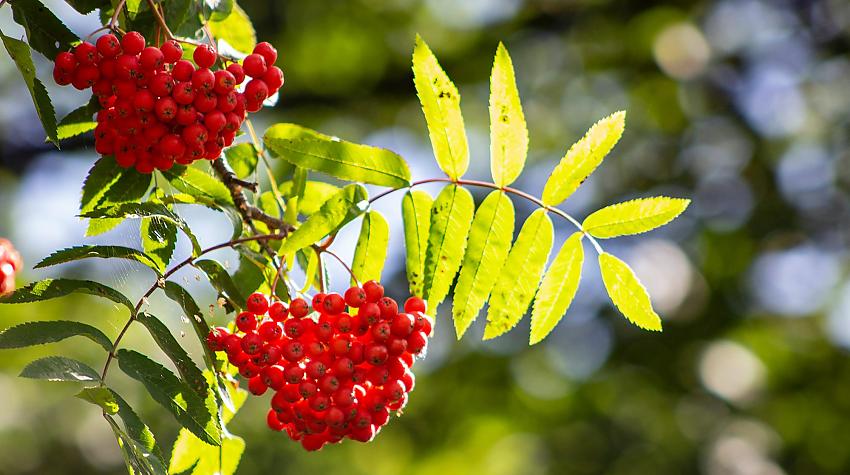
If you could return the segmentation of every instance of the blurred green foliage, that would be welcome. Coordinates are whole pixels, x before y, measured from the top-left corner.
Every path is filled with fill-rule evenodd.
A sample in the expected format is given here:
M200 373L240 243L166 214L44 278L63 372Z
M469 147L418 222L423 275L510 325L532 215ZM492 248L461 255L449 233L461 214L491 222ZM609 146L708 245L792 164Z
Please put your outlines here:
M406 474L749 474L838 474L850 472L850 447L845 436L850 420L850 288L845 284L847 272L850 93L850 5L837 0L790 1L706 0L696 2L513 0L455 2L450 0L362 0L343 2L277 2L241 0L262 39L272 41L280 51L286 79L281 102L258 122L294 122L348 139L389 147L409 160L415 179L436 174L411 79L410 58L415 33L423 34L460 90L472 151L471 178L487 175L487 76L498 40L504 41L513 58L531 136L529 171L517 186L538 194L553 164L592 122L618 109L629 110L626 133L611 157L565 207L580 216L592 207L658 191L695 199L682 221L648 237L613 242L646 283L665 321L665 333L643 333L629 326L605 303L599 280L583 282L577 302L557 331L538 347L526 347L528 322L494 342L478 342L484 327L478 322L463 341L455 343L447 315L441 315L430 358L417 367L417 385L403 419L392 421L371 445L347 443L312 454L265 428L264 402L250 401L230 427L249 442L239 473ZM124 469L112 437L95 409L72 398L74 387L14 378L28 360L58 352L96 363L102 356L92 344L73 340L47 347L3 352L0 370L0 474L122 473ZM30 265L45 255L32 233L50 233L37 215L56 202L36 199L55 185L45 170L76 161L83 172L95 155L91 147L78 158L18 154L44 139L8 60L0 61L0 122L0 234L15 239ZM115 333L125 318L115 309L78 297L39 304L0 307L0 327L34 319L78 319ZM116 381L169 446L177 426L129 381ZM126 265L98 270L134 295L140 285ZM47 242L79 243L83 233L57 226ZM67 22L78 35L94 30L95 17ZM400 296L405 287L402 266L384 279L400 281L390 292ZM74 110L79 98L58 94L59 110ZM176 308L163 305L159 313L173 312L174 329L187 330ZM141 332L131 334L130 345L150 345ZM95 268L79 265L66 271L88 276ZM0 10L0 25L9 25L9 11ZM22 281L41 275L25 271Z

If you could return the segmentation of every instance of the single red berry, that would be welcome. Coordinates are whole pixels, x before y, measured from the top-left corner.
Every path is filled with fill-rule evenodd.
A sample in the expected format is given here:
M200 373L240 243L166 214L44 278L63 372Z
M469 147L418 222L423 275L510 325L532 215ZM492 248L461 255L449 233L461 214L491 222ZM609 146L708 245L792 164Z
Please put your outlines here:
M388 352L387 347L381 344L375 343L371 343L366 346L364 354L366 361L373 365L380 365L387 361L388 356ZM243 347L244 349L244 342Z
M345 301L341 295L337 293L331 293L327 294L323 300L322 305L324 313L331 315L336 315L342 312L345 308Z
M373 280L363 283L363 287L365 294L366 292L367 301L374 303L378 301L384 294L384 290L383 286L379 283Z
M377 303L381 314L381 318L385 320L390 320L395 317L398 313L398 306L395 300L389 297L384 296Z
M303 327L302 320L293 318L291 319L286 319L283 324L284 332L288 337L293 338L297 338L303 335Z
M164 60L167 63L171 64L175 63L182 58L183 50L181 45L177 41L173 40L169 40L162 44L160 48L163 54Z
M79 65L90 65L96 62L98 55L97 48L92 43L84 42L77 45L74 49L74 55Z
M105 58L115 58L121 51L121 43L115 35L111 34L105 34L97 39L96 44L96 49L101 56Z
M416 296L412 296L405 301L404 307L404 311L408 313L421 312L425 313L426 309L426 304L424 300Z
M195 96L195 90L190 82L182 82L177 84L176 84L171 95L178 104L190 104L194 102Z
M253 78L260 78L267 72L267 64L265 58L258 54L250 54L243 60L242 65L245 74Z
M193 102L194 107L200 112L205 113L213 111L216 108L218 97L214 92L210 91L200 91L196 93L195 98Z
M171 95L174 87L174 81L170 73L161 72L156 74L149 79L148 86L151 92L158 97L167 97Z
M260 42L254 47L253 52L254 54L258 54L264 57L265 60L268 65L272 65L276 63L278 56L278 52L270 43L266 42Z
M208 68L212 67L215 62L217 58L217 53L213 50L211 46L207 45L202 45L197 47L193 53L193 58L195 63L201 68Z
M192 77L192 83L196 91L212 91L215 85L215 74L208 69L202 68L193 72Z
M414 328L415 320L413 316L407 313L399 313L392 319L391 328L392 334L399 337L407 337L413 332Z
M290 340L284 344L283 349L283 357L287 360L291 362L295 362L300 360L304 355L304 348L301 342L294 340Z
M73 78L71 73L60 70L58 67L54 67L53 74L53 78L55 83L61 86L65 86L71 84Z
M347 313L340 313L334 322L334 327L337 332L342 333L351 333L353 326L353 318Z
M226 328L220 327L215 328L211 329L207 337L206 342L209 349L214 352L221 351L225 350L223 344L225 340L230 334Z
M305 316L309 313L308 304L304 299L300 298L294 298L290 303L289 307L289 311L292 316L296 318L301 318Z
M237 328L241 331L246 333L251 331L257 328L257 322L256 315L250 312L242 312L237 315L235 320Z
M373 326L370 333L375 341L383 343L387 341L391 335L391 327L390 322L386 321L382 321L377 324Z
M351 307L356 308L360 307L366 300L366 292L360 287L354 286L345 291L345 303Z
M214 91L218 94L226 94L234 89L236 82L233 74L226 70L219 70L214 72Z
M269 306L268 313L271 318L276 321L283 321L288 315L288 311L286 307L283 303L279 301L275 301Z
M404 338L392 336L388 340L386 344L388 349L389 354L393 356L398 356L402 354L407 351L408 342Z
M282 356L282 349L276 340L275 342L264 345L260 353L260 362L262 366L267 366L277 364L280 360Z
M381 314L381 310L379 306L375 303L367 302L360 307L358 314L358 316L363 318L366 322L370 326L374 324L380 320Z
M410 335L407 340L408 342L408 352L415 354L419 354L423 352L427 347L427 338L426 334L421 331L416 331Z
M307 399L317 393L318 387L314 382L310 381L302 381L299 385L299 391L303 399Z
M414 327L414 331L421 331L427 336L432 335L433 321L430 317L425 314L421 312L417 312L413 314L415 320Z
M159 151L162 156L169 160L174 161L185 153L185 145L180 138L180 137L175 134L170 134L163 136L159 143ZM251 315L251 319L254 323L254 327L249 328L251 331L256 325L256 318ZM239 329L243 331L249 331L240 327Z
M245 95L249 101L249 105L252 101L258 103L262 103L269 95L269 90L267 84L261 79L253 79L246 84Z
M152 71L161 68L164 63L164 55L160 49L152 46L143 49L140 55L140 65L144 70Z
M268 387L259 375L253 377L249 379L248 386L249 391L256 396L259 396L263 394L267 391Z
M262 337L258 334L254 332L248 332L242 339L242 349L245 353L250 355L254 355L258 354L261 350L263 346L263 341Z
M208 133L205 127L199 124L192 124L187 126L183 129L182 136L185 143L189 146L204 145L208 137Z
M209 132L213 134L216 134L221 131L225 127L226 123L226 119L225 114L217 110L207 113L204 118L204 125Z
M138 57L131 55L123 54L116 59L116 77L120 79L129 80L135 80L138 76L140 67Z
M283 430L286 426L286 424L279 420L276 411L272 409L270 409L267 414L266 420L267 424L270 429L278 432Z
M258 327L258 332L262 338L266 341L270 342L279 340L283 334L283 329L278 322L270 321L265 321Z
M245 75L243 67L236 63L228 65L226 70L232 74L234 78L235 84L240 84L245 80Z
M155 103L155 99L153 94L147 90L142 90L137 92L133 100L133 105L137 113L144 113L152 111Z
M74 54L69 52L61 52L56 55L55 61L55 67L61 71L68 73L72 73L77 66L78 62Z
M297 364L290 364L285 368L284 373L284 377L287 382L291 384L301 383L300 382L304 377L304 368Z
M261 375L265 384L269 387L276 391L280 390L285 385L284 376L284 371L282 367L276 365L263 368Z
M73 74L73 78L72 83L75 88L82 90L92 87L100 78L100 74L99 70L96 66L89 64L84 64L79 66Z
M281 88L284 83L284 76L282 70L275 66L271 66L261 78L267 85L272 94Z
M121 41L121 46L125 54L134 55L139 54L145 46L145 39L139 32L131 31L124 35Z
M176 121L179 125L186 126L196 123L198 119L198 114L194 106L190 104L186 104L184 105L179 105L177 110ZM195 149L199 148L199 144L191 144Z
M195 69L194 65L190 62L186 60L178 60L174 65L172 69L172 74L176 82L177 81L182 81L180 82L190 81L193 73Z
M247 309L251 312L258 315L265 314L268 309L269 305L267 296L259 292L255 292L250 295L247 300L246 305Z

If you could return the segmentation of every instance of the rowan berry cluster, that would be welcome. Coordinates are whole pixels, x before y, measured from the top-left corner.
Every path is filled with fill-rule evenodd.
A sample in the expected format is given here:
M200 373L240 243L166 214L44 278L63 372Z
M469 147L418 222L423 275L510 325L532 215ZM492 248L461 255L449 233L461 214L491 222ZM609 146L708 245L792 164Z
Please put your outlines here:
M248 381L249 392L259 396L271 389L274 393L266 422L272 430L282 431L311 451L347 438L363 442L369 442L388 421L392 411L400 412L405 406L415 381L411 368L416 358L425 354L433 322L425 314L425 302L417 297L408 298L401 312L396 301L384 295L383 286L370 280L362 286L349 288L343 296L337 293L316 294L311 303L297 297L287 305L278 301L270 304L266 294L256 293L247 298L247 311L237 314L234 334L219 326L210 332L207 342L212 351L225 351L229 360Z
M15 249L13 245L6 239L0 238L0 296L4 295L13 291L15 287L15 275L22 267L22 261L20 255Z
M268 42L259 43L241 64L231 63L225 68L214 70L219 57L210 46L201 45L192 54L193 62L183 59L183 47L173 39L158 46L146 46L145 37L131 30L119 40L114 34L103 35L93 44L83 41L70 52L60 52L55 59L54 78L58 85L71 85L80 90L91 89L102 108L97 115L98 124L95 130L95 149L102 155L114 155L116 162L124 168L134 167L141 173L151 173L154 169L167 170L176 163L186 165L200 159L217 159L225 146L231 145L247 113L260 110L264 100L278 91L284 80L282 70L274 65L278 53ZM250 79L243 88L237 87L245 81L246 76Z

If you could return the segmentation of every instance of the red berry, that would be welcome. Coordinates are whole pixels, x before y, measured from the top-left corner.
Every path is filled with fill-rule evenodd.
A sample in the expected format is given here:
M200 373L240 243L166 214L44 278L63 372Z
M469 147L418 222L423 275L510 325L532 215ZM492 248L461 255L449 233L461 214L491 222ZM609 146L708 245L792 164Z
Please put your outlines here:
M139 32L131 31L124 35L121 41L121 46L125 54L134 55L139 54L145 46L145 39Z
M355 286L348 289L345 293L345 301L350 307L357 308L361 306L366 300L366 295L364 290L360 287Z
M152 111L155 103L155 99L153 94L149 91L145 89L138 92L133 99L133 105L137 113L143 113Z
M89 42L82 42L74 48L74 55L79 65L90 65L95 63L97 59L97 48Z
M267 64L265 58L258 54L251 54L244 58L242 65L245 74L253 78L260 78L267 72Z
M228 65L226 70L234 76L235 84L240 84L244 81L245 77L245 73L243 67L238 64L235 63Z
M324 313L331 315L335 315L341 313L345 308L345 302L342 296L337 293L331 293L326 295L322 302L322 306Z
M242 312L237 315L235 320L237 328L241 331L246 333L251 331L257 328L257 321L256 317L253 313L249 312Z
M283 329L278 322L270 321L265 321L259 326L258 331L259 335L266 341L270 342L279 340L283 334Z
M199 124L192 124L187 126L183 129L182 136L185 143L190 147L199 145L203 145L207 142L208 134L206 128Z
M162 156L169 160L174 161L185 153L185 146L180 137L175 134L168 134L161 139L159 143L159 151ZM253 327L246 329L239 327L240 330L245 331L252 330L256 325L256 318L251 314L251 319L253 322Z
M387 361L388 355L388 351L386 346L380 344L374 343L370 343L366 348L364 353L366 361L373 365L380 365ZM244 343L243 346L244 349Z
M254 395L259 396L263 394L267 391L268 388L259 375L253 377L249 379L248 386L249 391Z
M366 292L367 301L374 303L378 301L383 296L384 292L383 286L379 283L373 280L363 283L363 287L365 294Z
M92 87L100 78L100 74L99 70L96 66L89 64L85 64L79 66L73 74L73 78L72 83L75 88L82 90Z
M258 354L261 350L263 346L263 339L257 333L251 332L245 335L242 339L242 349L245 353L250 355L254 355Z
M292 316L296 318L301 318L305 316L309 313L308 305L305 300L300 298L296 298L291 301L289 307L289 311Z
M172 96L178 104L190 104L194 102L195 96L195 90L190 82L182 82L177 84L173 90Z
M300 341L294 340L290 340L284 344L283 349L283 357L287 360L293 362L299 361L304 355L304 348Z
M414 328L415 320L412 315L405 313L401 313L393 317L391 327L392 334L399 337L407 337L413 332Z
M404 311L408 313L421 312L425 313L426 309L426 304L424 300L418 297L414 296L409 298L405 302L404 307Z
M416 331L408 337L408 351L414 354L418 354L424 351L427 347L427 336L421 331Z
M174 65L172 69L172 74L175 81L182 81L180 82L190 81L195 68L192 63L186 60L178 60Z
M266 73L262 77L262 79L267 85L272 94L281 88L284 82L284 77L283 73L281 69L275 66L268 68Z
M151 71L161 68L164 63L164 55L160 49L152 46L143 49L140 55L139 63L142 68L146 70Z
M270 409L267 414L266 420L267 424L270 429L278 432L283 430L286 426L286 424L279 420L276 412L272 409Z
M265 314L269 307L268 298L264 294L259 292L255 292L248 297L246 304L247 309L251 312L258 315Z
M173 40L169 40L164 43L160 48L163 54L164 60L167 63L171 64L175 63L182 58L183 50L181 45L177 41Z
M77 66L78 62L74 54L67 52L61 52L56 55L55 61L55 67L59 70L66 73L72 73Z
M198 118L198 114L194 106L189 104L178 106L176 121L179 125L186 126L196 123ZM198 144L193 144L193 147L198 148Z
M432 332L433 324L433 320L428 316L421 312L413 313L415 321L414 326L414 330L421 330L426 336L430 336Z
M211 91L215 85L215 76L213 72L208 69L202 68L193 72L192 77L192 83L196 91Z
M139 61L137 56L125 54L118 57L116 61L116 75L119 79L130 80L130 79L134 80L138 77L140 68Z
M268 65L272 65L276 63L278 56L278 52L270 43L266 42L260 42L254 47L253 52L254 54L258 54L264 57L265 60Z
M207 45L202 45L197 47L193 53L193 58L195 63L201 68L208 68L212 67L215 62L217 58L217 53L213 50L211 46Z
M286 307L283 303L279 301L275 301L269 306L268 313L271 318L276 321L283 321L288 315L288 311Z
M217 102L217 97L214 92L210 91L199 91L195 96L193 103L195 107L199 112L206 113L211 111L216 108Z
M121 51L121 43L115 35L111 34L107 34L98 38L96 42L96 48L102 57L107 58L115 58Z
M171 74L160 72L150 78L148 84L149 89L156 97L167 97L171 95L174 87L174 82Z
M236 84L233 74L228 71L224 70L219 70L214 73L214 91L218 94L225 94L233 90Z
M398 313L398 306L396 302L392 298L388 297L382 297L377 303L380 310L381 316L384 320L390 320L395 317Z
M261 79L253 79L246 84L245 93L245 97L249 100L249 104L253 103L261 104L269 95L269 90L267 84ZM248 109L251 110L250 104Z
M217 134L219 132L225 127L226 123L226 119L225 114L221 112L216 110L209 113L205 115L204 120L204 125L209 132L213 134Z

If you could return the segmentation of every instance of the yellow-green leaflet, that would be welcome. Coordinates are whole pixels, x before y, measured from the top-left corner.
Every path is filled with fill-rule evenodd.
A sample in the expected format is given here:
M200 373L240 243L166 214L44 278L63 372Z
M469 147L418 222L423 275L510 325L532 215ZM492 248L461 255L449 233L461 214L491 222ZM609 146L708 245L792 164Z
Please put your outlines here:
M585 136L573 145L555 168L544 186L542 201L549 206L556 206L568 198L601 163L604 158L621 138L625 125L625 111L620 111L600 120L589 129Z
M490 193L481 204L475 214L469 235L466 252L456 286L453 301L453 315L457 336L459 340L475 319L490 293L509 252L514 228L514 207L509 197L504 192L496 190Z
M606 289L613 303L628 320L640 328L656 331L662 331L661 319L652 308L650 298L646 290L637 278L631 268L624 262L609 253L601 253L599 257L599 266Z
M583 233L577 231L567 239L556 256L543 278L534 303L531 320L530 344L535 344L542 340L551 332L567 311L575 295L579 285L584 258L582 243Z
M543 208L532 213L523 225L506 261L499 274L490 299L484 336L485 340L497 337L513 328L525 314L534 296L542 275L553 244L554 233L551 219Z
M633 200L609 206L595 212L586 218L582 224L583 230L596 238L606 238L643 233L664 225L671 221L685 210L691 202L687 199L663 197L654 197Z
M403 220L406 254L406 270L410 293L415 296L423 296L424 264L425 263L430 226L430 216L433 199L425 190L407 191L402 201L402 216Z
M501 187L509 185L521 174L526 160L529 141L528 132L515 79L514 68L510 57L503 44L499 43L495 57L490 80L490 102L489 106L490 124L490 133L491 172L494 182Z
M298 200L298 213L308 217L320 209L321 205L335 193L338 192L339 188L329 183L311 180L305 182L305 188L303 192L303 196ZM282 195L288 197L292 195L297 196L293 194L293 181L287 181L280 184L279 190Z
M255 30L248 16L242 8L234 2L231 13L226 17L220 21L210 21L209 26L213 35L216 39L224 41L236 50L247 54L251 53L257 42Z
M474 201L469 191L454 184L445 187L436 198L431 210L431 220L423 276L423 297L427 300L429 312L434 314L438 306L446 296L462 261L468 234L474 212Z
M352 263L352 271L361 284L370 280L380 281L383 267L386 260L389 236L389 228L386 220L381 214L375 211L370 211L364 216ZM356 285L355 279L351 278L352 285Z
M317 212L312 215L281 244L280 254L288 254L311 245L353 219L360 214L359 204L368 198L366 188L358 184L352 184L344 187L326 201Z
M469 154L466 134L460 107L460 96L457 89L439 64L436 58L422 38L417 35L413 55L414 82L426 120L435 157L441 169L452 179L460 178L467 170L469 162Z

